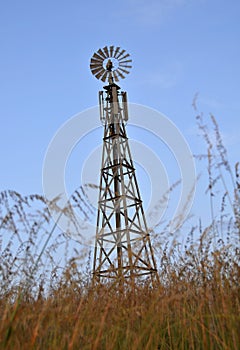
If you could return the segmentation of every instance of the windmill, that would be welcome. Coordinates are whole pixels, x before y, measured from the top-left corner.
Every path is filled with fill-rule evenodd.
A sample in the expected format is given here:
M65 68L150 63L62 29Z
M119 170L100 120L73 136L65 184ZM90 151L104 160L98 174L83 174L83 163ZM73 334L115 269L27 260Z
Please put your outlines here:
M90 67L92 74L98 79L109 84L103 87L104 91L99 91L99 98L100 116L104 129L98 205L93 271L94 278L100 281L107 279L127 281L145 280L149 278L153 281L158 279L156 264L148 230L132 158L125 127L128 119L127 94L115 83L124 78L131 68L132 59L126 51L114 46L100 48L91 58Z

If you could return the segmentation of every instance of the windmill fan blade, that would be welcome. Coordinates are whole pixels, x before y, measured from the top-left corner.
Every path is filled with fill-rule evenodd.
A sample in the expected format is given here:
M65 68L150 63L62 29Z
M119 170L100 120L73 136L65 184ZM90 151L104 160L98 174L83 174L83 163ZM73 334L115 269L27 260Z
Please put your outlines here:
M95 65L102 66L103 66L103 61L100 61L93 59L90 61L90 65L94 65L97 66Z
M92 67L96 68L99 67L103 67L103 66L102 62L90 62L90 69Z
M103 68L103 65L101 64L90 64L90 68L93 69L91 68L95 69L96 68L101 68L99 67Z
M103 62L103 59L95 58L97 57L93 57L92 56L91 61L100 63Z
M103 70L103 67L99 67L97 68L91 68L92 73L95 75L102 70Z
M100 79L104 73L105 71L103 68L102 69L99 73L95 75L97 79Z
M120 58L126 51L127 50L122 50L115 58L120 60Z
M112 57L113 56L114 46L110 46L109 50L110 52L110 57Z
M92 58L90 62L90 64L101 65L102 65L103 61L96 60L95 58Z
M103 49L100 49L97 51L98 53L102 58L103 61L107 56L105 54L102 50Z
M120 60L119 64L129 63L133 61L130 59L131 60L126 60L124 61Z
M120 47L117 47L116 49L113 57L116 58L116 56L118 53L120 49Z
M104 59L96 53L94 53L93 55L93 59L94 58L97 60L102 62Z
M126 58L131 56L129 55L131 54L127 54L121 58L121 60Z
M124 79L125 79L125 77L119 70L118 68L116 71L121 78Z
M118 69L123 72L127 74L129 74L129 71L128 71L124 69L119 67Z
M113 74L115 81L119 82L117 81L119 81L117 74L117 71L114 71Z
M90 67L91 65L98 66L102 66L102 62L94 60L91 60L90 63Z
M93 72L93 70L97 70L98 69L99 70L103 68L102 65L90 65L90 68Z
M105 82L107 77L109 73L110 72L106 71L105 72L102 77L101 79L104 83Z
M119 67L130 68L132 68L132 66L121 64L119 64Z
M106 45L103 49L103 50L105 53L106 54L106 58L109 57L109 54L107 46Z

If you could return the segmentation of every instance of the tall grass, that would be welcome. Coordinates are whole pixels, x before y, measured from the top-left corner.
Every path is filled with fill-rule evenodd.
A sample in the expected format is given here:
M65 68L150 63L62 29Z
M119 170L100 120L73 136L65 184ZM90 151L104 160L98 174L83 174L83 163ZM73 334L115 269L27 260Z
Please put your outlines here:
M51 220L45 199L40 196L23 196L13 191L5 191L0 194L0 245L1 252L0 269L0 348L5 349L137 349L240 349L240 264L239 167L238 162L232 169L215 118L211 116L215 139L211 139L212 132L204 122L203 117L200 113L196 119L207 145L207 154L200 157L205 161L209 179L206 191L209 196L211 212L211 224L205 228L199 222L187 232L181 231L187 237L184 244L175 236L173 241L159 245L155 236L155 256L158 262L160 284L154 287L145 283L137 283L134 287L126 285L124 290L120 290L115 283L92 284L91 275L91 251L83 247L66 234L57 230ZM86 207L82 210L83 201L75 199L80 197L75 192L72 205L77 205L85 214L89 215ZM54 201L51 205L59 209Z

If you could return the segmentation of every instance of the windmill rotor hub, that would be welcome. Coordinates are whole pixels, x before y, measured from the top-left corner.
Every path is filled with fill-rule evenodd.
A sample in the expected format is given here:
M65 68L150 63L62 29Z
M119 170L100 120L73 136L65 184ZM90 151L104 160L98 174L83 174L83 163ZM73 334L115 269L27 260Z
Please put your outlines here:
M117 70L119 65L117 60L113 58L109 59L108 58L103 61L103 66L106 70L110 71L114 71Z

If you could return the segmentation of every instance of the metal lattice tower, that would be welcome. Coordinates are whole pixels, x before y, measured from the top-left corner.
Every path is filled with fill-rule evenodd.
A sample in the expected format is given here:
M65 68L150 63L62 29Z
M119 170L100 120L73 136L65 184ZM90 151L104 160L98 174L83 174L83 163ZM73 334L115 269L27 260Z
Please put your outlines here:
M158 276L154 256L136 177L126 132L125 125L128 119L127 98L126 92L121 91L119 86L115 82L124 77L124 73L128 75L131 62L130 56L118 47L111 46L99 50L92 56L90 67L93 74L104 82L108 80L108 85L104 87L104 91L99 91L100 118L104 126L104 130L98 208L93 274L98 281L107 278L124 280L128 279L133 280L149 277L153 280L158 280Z

